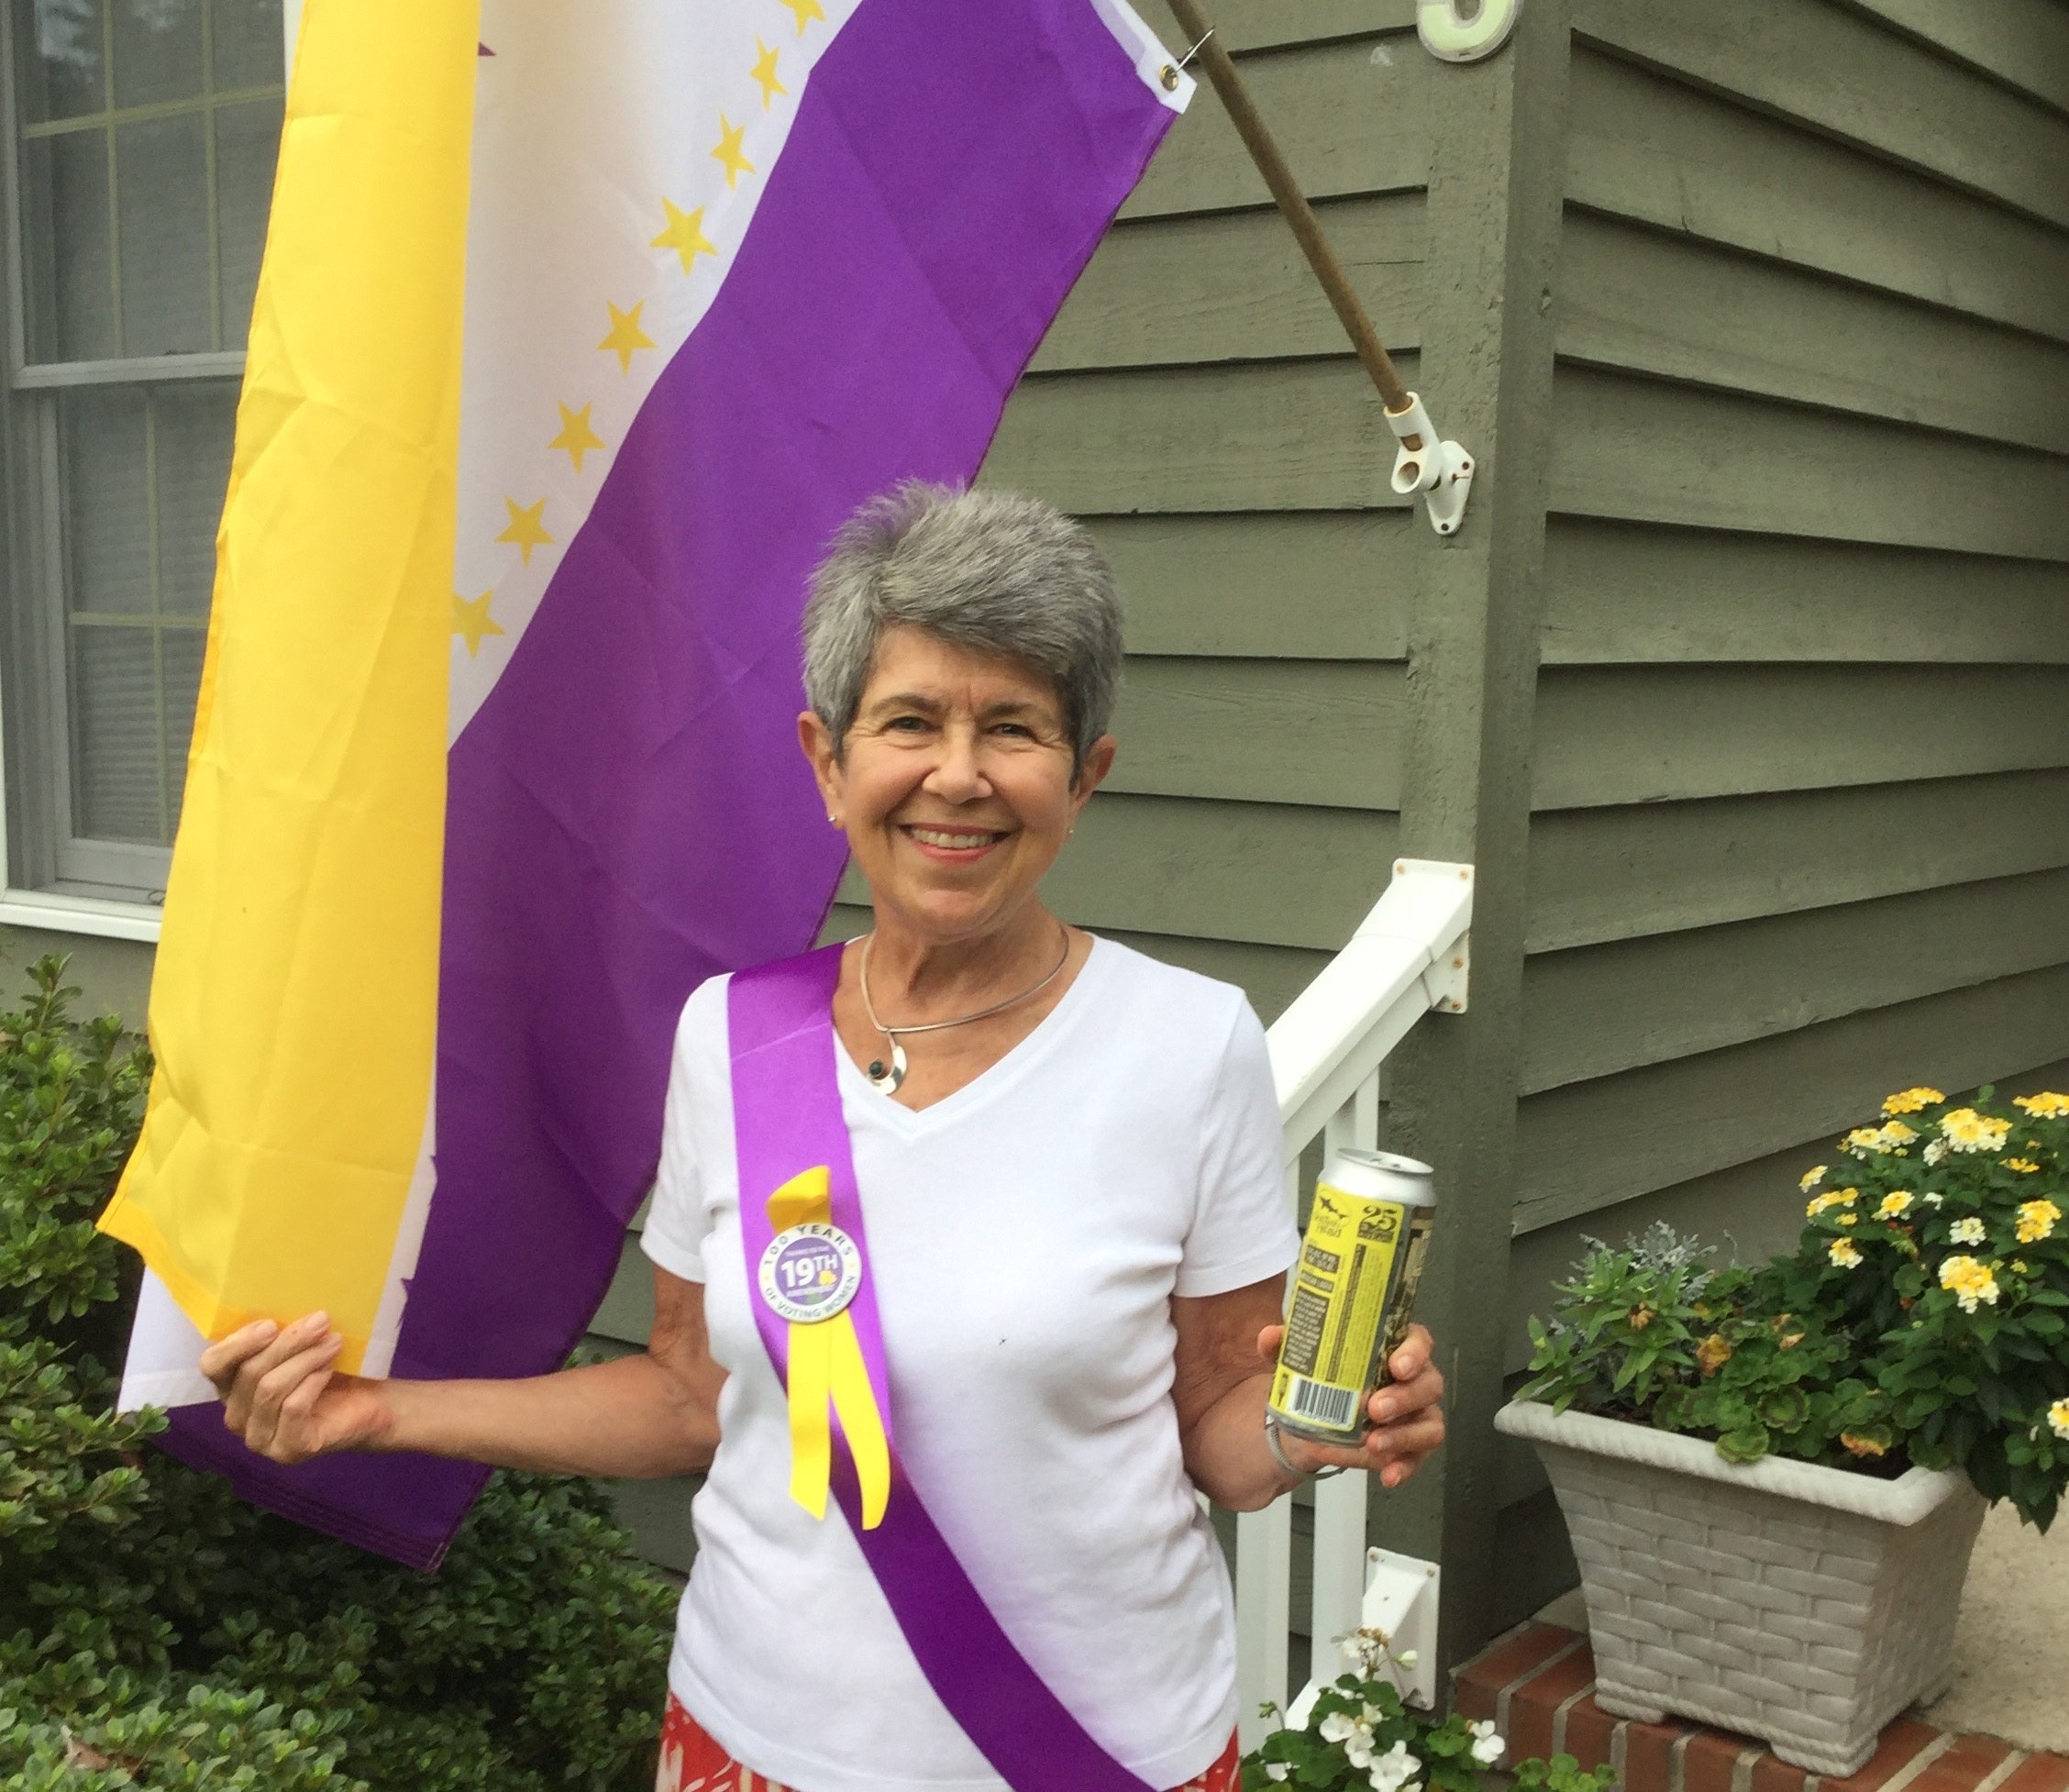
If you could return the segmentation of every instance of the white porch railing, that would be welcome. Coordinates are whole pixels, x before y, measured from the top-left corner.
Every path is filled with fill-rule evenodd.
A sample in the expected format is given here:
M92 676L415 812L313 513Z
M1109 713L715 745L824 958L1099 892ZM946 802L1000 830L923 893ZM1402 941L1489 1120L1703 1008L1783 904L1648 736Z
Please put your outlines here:
M1288 1196L1297 1203L1300 1156L1320 1137L1329 1149L1377 1145L1380 1066L1422 1016L1432 1010L1458 1012L1466 1004L1474 872L1468 865L1400 859L1387 890L1351 939L1268 1030L1268 1043L1280 1106ZM1283 1498L1264 1510L1239 1516L1237 1546L1238 1686L1244 1748L1255 1747L1265 1728L1257 1709L1267 1700L1282 1708L1289 1704L1292 1500ZM1366 1476L1355 1473L1318 1482L1314 1490L1312 1597L1308 1627L1316 1668L1326 1668L1329 1641L1359 1627L1367 1565Z

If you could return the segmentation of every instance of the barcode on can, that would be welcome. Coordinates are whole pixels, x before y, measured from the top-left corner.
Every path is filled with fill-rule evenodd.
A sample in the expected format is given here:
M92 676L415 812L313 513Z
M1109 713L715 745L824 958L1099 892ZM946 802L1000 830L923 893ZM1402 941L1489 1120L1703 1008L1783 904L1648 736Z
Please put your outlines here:
M1353 1427L1358 1390L1336 1387L1290 1375L1283 1409L1292 1415L1335 1430L1348 1430Z

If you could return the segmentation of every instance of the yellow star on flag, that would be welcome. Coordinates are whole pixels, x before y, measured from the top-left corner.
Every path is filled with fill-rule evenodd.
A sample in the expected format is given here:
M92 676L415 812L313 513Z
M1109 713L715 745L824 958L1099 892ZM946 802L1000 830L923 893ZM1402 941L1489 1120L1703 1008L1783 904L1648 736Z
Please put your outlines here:
M715 159L719 160L725 168L729 190L735 187L739 174L756 172L755 167L745 155L742 147L745 127L733 127L722 112L720 119L722 136L719 144L709 153Z
M584 456L589 451L604 449L606 444L592 429L590 420L592 405L585 404L578 413L563 403L559 404L563 427L559 435L548 444L549 448L570 453L575 472L580 472Z
M542 499L528 506L520 505L514 498L505 498L510 519L508 527L495 538L498 542L510 543L520 548L523 563L528 566L532 549L538 545L551 545L554 539L543 527L543 514L546 500Z
M780 4L788 7L796 16L798 34L801 38L804 35L807 23L814 18L824 22L827 17L819 0L780 0Z
M490 614L490 606L493 592L492 589L471 600L454 592L451 632L464 640L470 658L475 656L483 638L488 636L503 636L506 632Z
M716 254L715 247L704 236L702 229L703 207L686 214L664 196L662 203L668 221L667 227L649 245L656 249L673 249L679 253L683 273L690 274L697 253Z
M621 371L628 375L633 353L639 349L656 348L655 342L644 333L640 321L645 301L636 302L629 310L622 310L607 301L612 325L610 332L597 346L600 350L615 352L621 360Z
M757 34L756 38L758 58L750 72L752 78L761 86L764 110L771 109L773 98L779 95L788 96L788 91L778 79L778 62L779 51L765 45Z

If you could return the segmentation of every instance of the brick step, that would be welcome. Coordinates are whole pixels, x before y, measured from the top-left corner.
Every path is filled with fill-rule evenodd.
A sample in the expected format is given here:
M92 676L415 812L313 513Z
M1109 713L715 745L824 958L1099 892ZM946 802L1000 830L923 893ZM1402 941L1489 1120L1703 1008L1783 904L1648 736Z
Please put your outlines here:
M2047 1753L2027 1753L1996 1738L1949 1733L1907 1715L1886 1728L1876 1753L1861 1770L1845 1779L1821 1775L1787 1764L1756 1740L1694 1723L1652 1724L1613 1717L1594 1701L1594 1662L1586 1634L1535 1621L1507 1634L1455 1673L1455 1706L1471 1720L1492 1720L1509 1744L1510 1761L1568 1753L1584 1767L1615 1766L1623 1792L2069 1792L2069 1758Z

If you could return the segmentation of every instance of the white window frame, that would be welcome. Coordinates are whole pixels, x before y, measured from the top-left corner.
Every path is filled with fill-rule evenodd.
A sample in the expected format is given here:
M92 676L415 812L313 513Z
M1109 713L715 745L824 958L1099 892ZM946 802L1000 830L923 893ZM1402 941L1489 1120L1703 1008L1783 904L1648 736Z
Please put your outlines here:
M246 359L241 350L102 361L32 364L28 356L25 305L19 285L25 265L20 204L20 147L12 28L0 30L0 135L4 135L6 260L10 284L6 380L0 396L0 460L9 516L6 577L25 591L0 638L33 669L17 693L47 708L31 719L37 739L45 744L67 738L69 690L65 678L50 678L48 669L61 665L63 553L53 492L60 475L56 404L43 401L37 420L26 425L18 414L23 395L102 383L151 388L191 380L241 379ZM55 879L58 842L70 836L70 784L54 764L28 769L18 780L6 754L11 730L4 682L0 682L0 793L5 799L4 824L0 824L0 924L155 944L160 935L161 906L156 902L94 897L34 886ZM148 888L146 874L162 879L171 853L161 848L94 842L67 846L67 853ZM303 0L282 0L285 67L292 69ZM50 864L19 867L14 843L18 831ZM17 457L29 460L22 479L12 477ZM16 872L27 868L29 879L17 884Z

